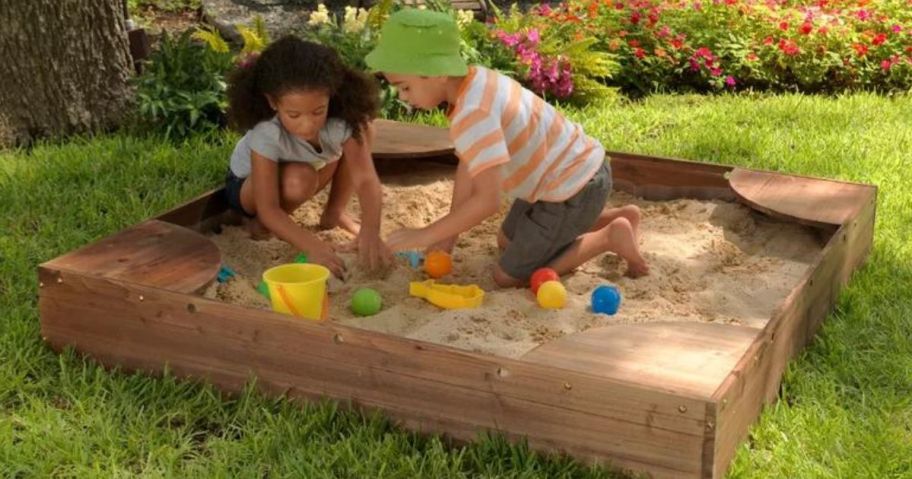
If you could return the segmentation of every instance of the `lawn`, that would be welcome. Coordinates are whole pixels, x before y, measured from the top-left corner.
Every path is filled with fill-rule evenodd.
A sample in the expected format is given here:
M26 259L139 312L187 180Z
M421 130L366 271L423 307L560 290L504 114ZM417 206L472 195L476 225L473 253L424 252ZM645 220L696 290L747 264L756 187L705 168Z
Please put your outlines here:
M466 446L450 446L443 440L406 434L378 416L368 417L345 411L333 403L297 404L265 398L252 391L226 398L212 388L166 377L157 379L108 371L71 353L56 355L41 342L38 322L36 265L164 210L219 183L236 136L194 139L177 147L156 140L117 135L39 146L28 152L0 152L0 356L0 477L356 477L616 477L609 469L586 467L564 458L545 458L491 436ZM730 471L730 477L912 478L912 227L912 98L862 94L831 98L791 95L769 96L654 96L637 103L566 110L610 149L715 162L871 183L880 187L874 249L866 266L859 271L811 346L788 368L778 403L767 408L740 449Z

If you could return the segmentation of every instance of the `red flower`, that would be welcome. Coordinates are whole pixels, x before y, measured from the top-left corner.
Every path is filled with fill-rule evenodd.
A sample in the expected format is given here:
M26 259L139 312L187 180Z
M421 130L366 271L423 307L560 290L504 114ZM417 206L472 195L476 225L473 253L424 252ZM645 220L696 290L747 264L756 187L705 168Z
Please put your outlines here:
M725 4L728 5L732 5L736 4L738 0L725 0Z
M774 43L774 39L770 36L768 36L763 40L763 44L768 46L773 44Z
M695 56L700 57L702 57L708 59L712 59L713 57L712 53L710 49L706 47L701 47L695 51Z
M800 26L799 30L801 34L806 35L810 34L813 30L813 26L810 22L805 22Z
M785 31L789 30L789 23L785 21L781 21L783 22L780 22L779 27L780 30Z
M783 53L789 56L793 56L799 54L800 50L798 46L794 41L785 39L780 39L778 47Z
M877 45L881 45L885 42L887 37L885 33L881 33L876 35L872 41L872 44Z
M641 48L635 48L634 54L636 57L641 59L645 57L646 55L646 51Z
M746 57L746 60L751 62L756 61L757 61L759 57L753 52L749 52Z
M683 40L682 40L678 38L675 38L671 40L671 44L674 49L680 49L682 48L684 44Z
M857 56L862 57L866 56L868 52L868 46L863 44L859 44L857 43L852 45L852 47L856 52Z
M641 14L637 11L635 11L631 14L630 19L630 23L635 25L638 24L641 18Z
M639 41L635 39L632 39L628 41L628 44L632 47L638 47L640 46L640 42Z
M892 66L892 62L888 59L886 59L881 62L881 67L886 73Z

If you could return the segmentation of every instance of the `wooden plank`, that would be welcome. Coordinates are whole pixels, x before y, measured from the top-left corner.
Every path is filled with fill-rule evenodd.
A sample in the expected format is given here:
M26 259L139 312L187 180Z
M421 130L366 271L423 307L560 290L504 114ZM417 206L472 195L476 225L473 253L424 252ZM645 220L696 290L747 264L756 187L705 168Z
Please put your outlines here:
M42 266L57 269L71 271L93 276L136 283L182 293L193 293L211 283L218 273L221 262L221 253L212 242L200 234L185 228L157 220L150 220L48 262Z
M778 174L771 172L735 168L728 178L733 190L740 200L756 209L772 216L816 227L824 227L839 226L849 219L855 217L859 211L871 199L872 191L871 186L830 180Z
M454 149L447 129L422 125L412 124L387 120L374 120L375 133L372 151L374 158L419 158L440 156L452 154Z
M861 205L857 215L849 219L835 233L820 254L815 264L774 313L771 320L713 397L718 409L716 420L708 419L708 423L715 425L715 463L712 477L722 477L739 444L747 435L750 426L758 417L764 404L774 401L777 397L782 375L789 360L796 355L810 342L820 325L834 305L841 289L848 281L853 273L865 260L872 245L874 229L876 188L868 186L869 200Z
M619 152L611 151L606 153L610 159L615 189L629 193L653 201L660 201L681 198L708 199L720 199L729 200L735 198L725 176L733 167Z
M545 365L549 365L675 393L686 393L709 400L759 333L760 329L734 325L686 322L658 322L653 323L622 325L595 328L569 335L544 344L524 355L522 360Z
M228 206L223 186L204 193L153 218L205 233L222 222L222 215L228 211Z
M152 288L42 268L40 302L43 337L57 349L70 345L112 366L159 372L167 364L178 375L207 379L224 388L237 391L253 373L263 388L304 397L328 396L351 401L360 406L385 410L408 426L423 431L443 432L467 441L484 428L503 431L514 437L527 437L532 448L562 452L598 462L609 460L620 466L647 470L659 477L697 477L701 467L706 401L644 388L573 371L468 352L328 323L311 322Z

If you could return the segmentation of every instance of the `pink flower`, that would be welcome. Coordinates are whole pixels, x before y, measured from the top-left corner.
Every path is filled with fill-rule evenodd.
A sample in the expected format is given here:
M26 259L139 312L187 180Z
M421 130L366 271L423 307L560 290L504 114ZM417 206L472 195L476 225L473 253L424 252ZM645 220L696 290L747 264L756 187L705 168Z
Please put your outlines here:
M723 71L719 68L711 68L710 71L712 76L721 76L722 72Z
M856 15L859 20L864 21L870 19L871 15L867 10L863 9L856 11Z
M886 59L881 62L881 67L884 72L885 72L889 71L892 66L892 62L888 59Z
M898 33L902 32L902 26L898 25L894 25L892 28L892 30L894 33Z
M526 37L529 42L533 44L533 46L538 45L540 42L540 34L538 30L539 29L532 29L527 33Z
M670 30L668 26L664 26L657 32L657 36L661 38L662 38L666 37L670 35Z
M734 87L736 84L736 80L733 76L729 75L725 77L725 84L730 87Z

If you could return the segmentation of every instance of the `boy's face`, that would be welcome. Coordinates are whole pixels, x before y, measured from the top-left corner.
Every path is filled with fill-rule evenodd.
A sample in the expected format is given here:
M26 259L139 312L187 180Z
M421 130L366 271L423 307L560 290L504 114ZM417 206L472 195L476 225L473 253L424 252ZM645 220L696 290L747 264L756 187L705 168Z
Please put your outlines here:
M384 76L397 90L399 98L403 101L414 107L426 110L434 109L446 100L446 86L448 77L442 76L430 77L389 73L385 73Z

